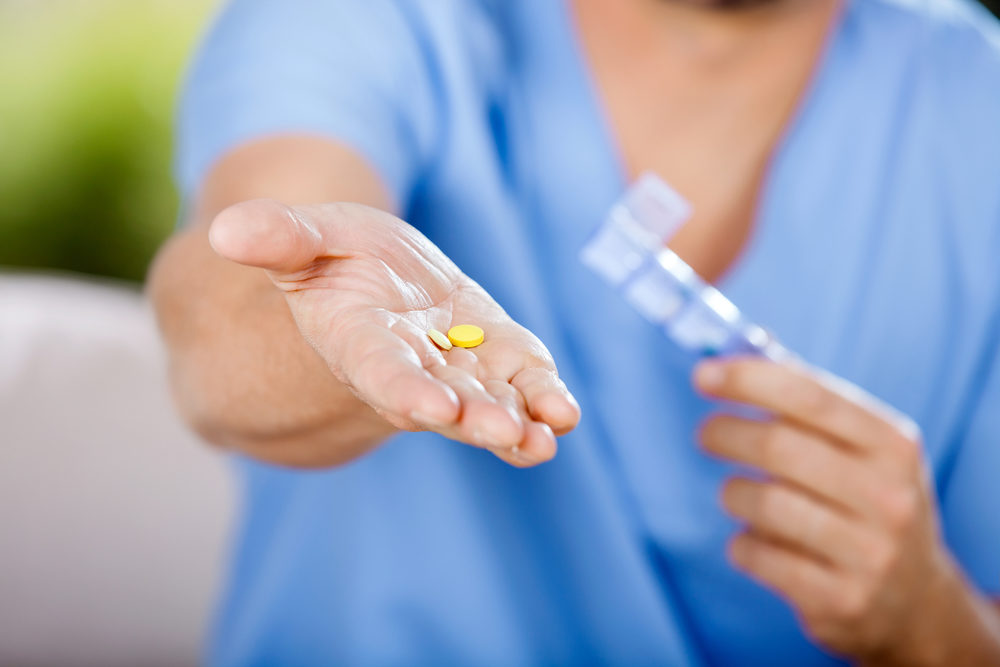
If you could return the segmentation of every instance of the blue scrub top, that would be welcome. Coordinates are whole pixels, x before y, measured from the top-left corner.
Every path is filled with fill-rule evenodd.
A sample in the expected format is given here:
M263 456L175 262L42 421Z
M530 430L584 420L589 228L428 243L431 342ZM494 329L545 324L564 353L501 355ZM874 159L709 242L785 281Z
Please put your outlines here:
M243 502L230 571L207 659L213 664L529 665L534 664L834 664L838 661L808 642L787 605L728 566L723 545L738 527L719 510L718 489L732 468L698 452L693 434L713 407L691 392L692 362L578 262L577 252L626 184L623 168L583 59L567 4L557 0L237 0L225 6L196 59L181 107L177 178L189 198L211 163L237 144L279 132L313 133L351 144L375 166L411 221L548 345L585 415L552 462L528 471L508 467L485 452L424 433L399 435L366 457L331 471L294 472L240 459ZM914 418L924 430L948 543L979 588L1000 595L1000 274L1000 39L995 21L979 9L949 1L852 0L833 32L818 73L771 166L750 245L719 286L751 316L809 361L857 383Z

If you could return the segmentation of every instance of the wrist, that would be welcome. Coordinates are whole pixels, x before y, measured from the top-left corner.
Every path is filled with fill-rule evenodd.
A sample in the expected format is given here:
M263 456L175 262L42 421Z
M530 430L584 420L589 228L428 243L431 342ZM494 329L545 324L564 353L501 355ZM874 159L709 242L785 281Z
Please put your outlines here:
M992 664L1000 664L1000 617L967 581L961 571L948 554L942 554L942 562L933 576L923 582L921 594L910 605L907 619L895 634L893 640L879 652L861 661L866 665L903 665L915 667L927 667Z
M925 592L911 611L912 622L899 640L901 660L896 660L894 664L933 667L956 664L953 660L961 651L970 618L972 592L966 583L957 566L947 554L942 554L942 566L938 568L936 574L926 583Z

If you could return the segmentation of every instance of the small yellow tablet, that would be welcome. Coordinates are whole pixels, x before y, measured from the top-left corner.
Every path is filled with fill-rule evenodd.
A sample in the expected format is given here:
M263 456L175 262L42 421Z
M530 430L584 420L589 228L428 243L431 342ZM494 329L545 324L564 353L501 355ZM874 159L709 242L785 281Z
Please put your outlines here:
M440 348L444 350L450 350L453 346L448 337L444 333L432 328L427 331L427 336Z
M484 340L484 330L477 326L467 324L463 324L452 327L448 332L447 336L451 343L457 346L465 348L471 348L480 345Z

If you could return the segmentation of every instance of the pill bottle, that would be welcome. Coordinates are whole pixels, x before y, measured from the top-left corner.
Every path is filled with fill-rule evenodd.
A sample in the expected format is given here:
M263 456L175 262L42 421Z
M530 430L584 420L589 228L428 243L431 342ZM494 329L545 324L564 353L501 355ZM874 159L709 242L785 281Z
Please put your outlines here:
M759 355L778 360L791 356L783 346L763 328L749 321L729 299L699 276L694 270L666 245L674 234L691 216L691 205L655 174L646 173L628 189L581 250L580 260L614 288L644 317L662 329L669 338L685 350L703 356L744 354Z

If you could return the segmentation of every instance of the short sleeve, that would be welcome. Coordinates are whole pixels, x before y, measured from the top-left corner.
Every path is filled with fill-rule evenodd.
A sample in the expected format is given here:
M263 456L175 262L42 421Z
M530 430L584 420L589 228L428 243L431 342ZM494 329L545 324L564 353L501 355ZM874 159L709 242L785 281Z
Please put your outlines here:
M213 162L237 145L262 136L285 133L312 134L329 137L351 146L370 162L400 204L406 201L435 143L436 119L428 43L414 5L394 0L231 0L223 9L206 36L190 70L180 103L175 164L175 172L183 197L190 197Z
M941 508L945 534L950 547L967 574L981 591L995 597L1000 596L1000 347L993 345L993 351L984 362L984 371L975 405L967 422L941 493Z

